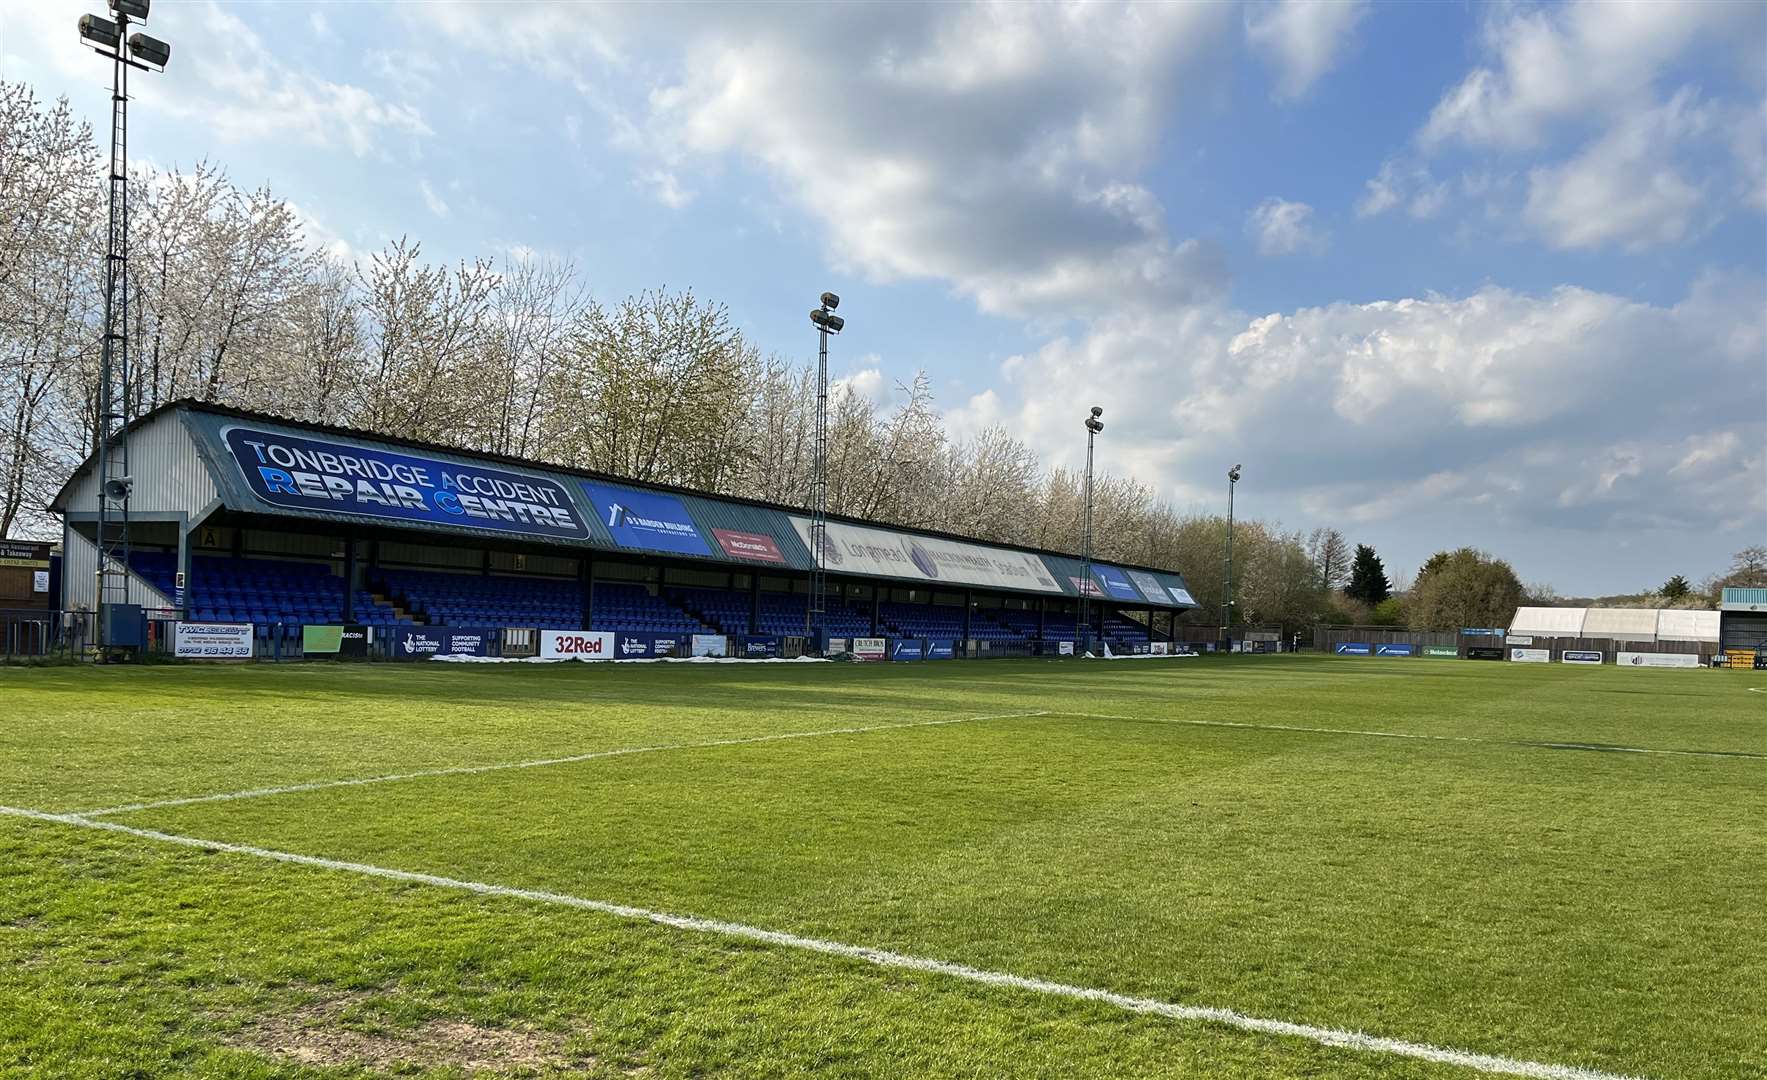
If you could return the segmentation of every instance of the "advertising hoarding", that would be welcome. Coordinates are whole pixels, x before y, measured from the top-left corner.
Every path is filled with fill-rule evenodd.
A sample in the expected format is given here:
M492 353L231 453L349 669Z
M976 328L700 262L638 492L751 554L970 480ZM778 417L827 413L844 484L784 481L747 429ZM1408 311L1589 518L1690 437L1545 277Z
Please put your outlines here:
M1143 571L1127 570L1126 573L1146 600L1155 604L1164 605L1169 603L1165 589L1154 576Z
M826 568L831 572L895 577L930 583L962 584L1058 594L1063 591L1038 556L977 544L909 534L833 521L827 523ZM812 549L809 518L793 515L791 520L805 546Z
M702 634L693 634L690 639L691 656L725 657L728 652L728 640L724 635Z
M1567 650L1561 654L1561 662L1569 664L1601 665L1604 661L1604 653L1600 651L1588 650Z
M1422 651L1423 657L1436 658L1458 658L1459 653L1457 648L1452 646L1425 646Z
M1195 607L1196 603L1192 595L1185 589L1177 587L1169 587L1167 590L1174 602L1181 605Z
M615 657L615 635L609 632L540 630L538 656L545 659L611 660Z
M787 561L771 535L715 528L710 531L722 551L731 558L784 565Z
M1622 651L1617 653L1617 662L1620 667L1701 668L1701 656L1696 653L1651 653Z
M1372 649L1368 643L1338 643L1335 648L1335 652L1340 655L1371 655Z
M1114 599L1133 602L1144 598L1131 582L1125 571L1113 566L1094 563L1092 568L1094 575L1103 587L1107 595Z
M393 655L400 659L425 659L435 656L486 655L494 631L489 629L442 626L409 626L394 628L390 633Z
M946 660L955 658L955 642L951 640L928 640L925 644L925 658L929 660Z
M1541 663L1550 663L1551 654L1549 649L1512 647L1509 651L1509 657L1512 662Z
M212 623L178 622L174 630L174 656L186 658L219 659L250 659L253 655L253 629L250 623Z
M1068 640L1064 640L1057 643L1057 654L1060 656L1070 656L1074 655L1075 649L1075 642Z
M1504 648L1491 646L1469 646L1466 651L1466 658L1470 660L1489 660L1502 661L1507 657Z
M286 508L454 527L467 527L569 540L585 540L590 534L564 487L550 479L385 450L234 426L225 429L224 440L251 493L265 503Z
M1415 655L1415 646L1408 643L1390 643L1376 645L1375 655L1380 656L1407 657Z
M1506 638L1507 645L1516 646L1532 646L1534 641L1533 637L1528 635L1512 635Z
M852 639L852 652L857 659L863 661L881 661L885 659L887 644L886 639L879 637L862 637Z
M302 653L313 655L336 654L340 651L343 629L342 625L323 625L307 624L302 627Z
M781 644L779 638L772 636L757 636L751 635L743 638L742 645L742 655L748 658L755 659L777 658L781 651Z
M710 556L711 550L677 496L583 481L580 486L593 505L597 515L616 543L623 548Z
M922 642L918 639L898 639L891 642L889 654L892 661L899 661L918 660L923 659Z
M1163 656L1168 655L1170 646L1168 642L1156 642L1150 642L1149 649L1150 654Z

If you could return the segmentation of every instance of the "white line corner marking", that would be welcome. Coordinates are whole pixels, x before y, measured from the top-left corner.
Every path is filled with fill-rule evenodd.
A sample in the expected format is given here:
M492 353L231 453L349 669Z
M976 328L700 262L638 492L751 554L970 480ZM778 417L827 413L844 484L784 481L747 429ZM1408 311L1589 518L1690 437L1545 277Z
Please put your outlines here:
M1041 717L1049 714L1047 710L1028 711L793 732L694 742L608 749L574 755L524 761L441 768L375 776L328 780L141 802L75 812L72 816L86 818L205 803L229 801L428 778L470 775L516 769L527 769L578 763L603 758L681 750L726 747L837 735L848 735L1005 719Z
M1390 1054L1489 1073L1525 1077L1534 1080L1639 1080L1643 1078L1573 1066L1524 1060L1243 1014L1229 1009L1181 1004L973 967L962 964L809 937L736 923L676 914L556 893L484 883L155 831L73 814L61 814L0 805L0 815L117 833L158 842L254 857L295 865L584 910L628 920L644 921L685 931L729 937L863 961L879 966L945 976L985 985L1108 1005L1126 1011L1184 1021L1207 1022L1256 1033L1297 1038L1331 1047Z

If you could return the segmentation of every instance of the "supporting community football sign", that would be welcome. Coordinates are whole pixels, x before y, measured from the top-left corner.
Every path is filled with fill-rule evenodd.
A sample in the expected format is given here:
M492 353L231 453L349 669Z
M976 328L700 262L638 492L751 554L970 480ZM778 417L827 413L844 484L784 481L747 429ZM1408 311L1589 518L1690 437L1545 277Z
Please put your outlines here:
M225 431L225 442L252 494L265 503L291 509L354 515L385 520L482 529L569 540L585 540L590 534L564 487L549 479L356 445L233 426Z

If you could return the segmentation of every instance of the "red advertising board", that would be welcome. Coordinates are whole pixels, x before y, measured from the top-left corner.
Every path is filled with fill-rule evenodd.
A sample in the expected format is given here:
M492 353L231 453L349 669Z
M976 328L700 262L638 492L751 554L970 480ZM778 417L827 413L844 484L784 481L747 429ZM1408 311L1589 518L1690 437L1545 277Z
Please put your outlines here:
M718 544L727 555L733 558L782 564L787 562L771 535L721 529L712 529L712 533Z

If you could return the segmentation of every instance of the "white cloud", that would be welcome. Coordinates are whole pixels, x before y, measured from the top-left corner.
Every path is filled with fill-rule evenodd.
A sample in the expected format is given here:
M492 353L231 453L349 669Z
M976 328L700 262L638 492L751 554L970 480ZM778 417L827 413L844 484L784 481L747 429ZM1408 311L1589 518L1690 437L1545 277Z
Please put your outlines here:
M695 197L695 193L683 187L675 173L666 169L654 169L648 171L638 178L639 186L659 202L672 209L680 209L691 203Z
M1420 135L1426 146L1453 140L1474 144L1519 148L1540 145L1556 124L1585 120L1592 115L1621 115L1655 103L1654 86L1671 64L1696 43L1731 33L1750 33L1759 11L1746 4L1706 3L1614 3L1601 0L1582 0L1547 9L1500 7L1486 28L1486 47L1494 55L1493 65L1477 67L1439 101Z
M1275 96L1291 100L1303 96L1315 82L1335 66L1355 29L1372 8L1365 0L1280 0L1248 7L1245 32L1250 47L1279 72Z
M1246 226L1248 233L1255 238L1258 253L1267 256L1282 256L1305 252L1320 253L1328 246L1328 237L1312 227L1313 208L1305 203L1272 197L1264 200L1248 216Z
M1448 202L1450 193L1449 182L1436 180L1426 166L1390 159L1384 163L1376 176L1365 183L1365 194L1355 207L1358 217L1367 218L1379 215L1402 205L1410 216L1421 220L1436 216Z
M1685 90L1664 106L1626 117L1564 164L1531 171L1524 220L1551 246L1561 248L1596 248L1613 244L1632 250L1679 242L1701 229L1706 190L1677 164L1679 150L1717 127L1714 109L1699 103Z
M436 192L426 178L419 180L419 190L425 205L433 215L439 218L448 218L450 211L448 204Z
M1002 366L999 392L957 410L967 424L974 409L1041 446L1068 447L1078 405L1071 388L1086 386L1111 419L1110 454L1181 503L1212 496L1191 482L1240 455L1255 462L1265 496L1329 520L1390 521L1410 513L1445 514L1454 506L1487 515L1494 528L1552 524L1589 531L1624 526L1720 527L1767 490L1761 456L1741 452L1767 444L1759 403L1767 392L1767 307L1759 278L1708 277L1673 307L1656 306L1570 286L1534 296L1491 287L1457 298L1432 296L1359 304L1342 303L1253 319L1225 308L1111 320L1083 338L1058 340ZM1704 497L1728 484L1730 499Z

